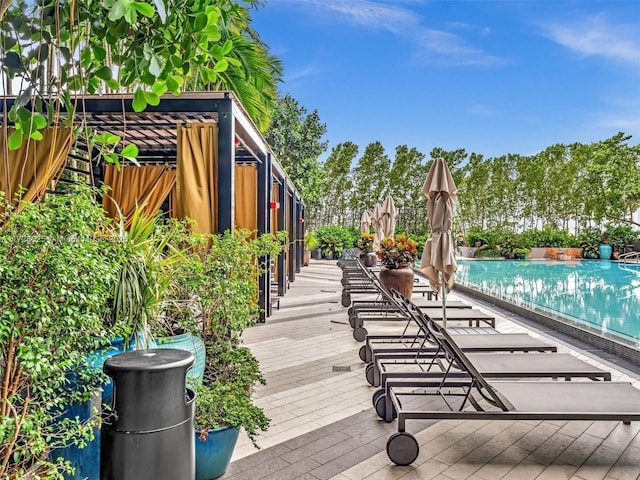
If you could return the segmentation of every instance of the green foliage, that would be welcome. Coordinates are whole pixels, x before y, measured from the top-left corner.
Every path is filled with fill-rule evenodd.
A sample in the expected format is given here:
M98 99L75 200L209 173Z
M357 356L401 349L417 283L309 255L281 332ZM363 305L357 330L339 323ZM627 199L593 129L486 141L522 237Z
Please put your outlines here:
M474 257L485 258L496 258L501 256L500 248L496 247L493 247L488 244L484 244L475 251Z
M319 242L317 236L314 232L308 232L306 235L305 239L306 247L308 250L312 250L316 248L319 244Z
M603 234L601 230L597 228L590 228L583 231L578 235L577 240L579 242L579 246L583 249L583 257L588 258L599 258L599 247L602 242L602 236Z
M465 237L465 243L469 246L473 247L476 246L476 243L484 244L488 243L484 235L483 229L477 226L472 226L474 227L469 228Z
M262 409L253 404L251 394L245 386L239 383L214 383L207 386L201 384L193 386L196 393L196 428L200 433L200 440L205 442L209 429L219 428L224 426L243 427L256 448L256 436L259 430L264 431L268 428L270 422Z
M185 248L185 258L174 271L168 292L177 292L182 300L187 300L188 312L199 312L194 333L199 334L204 341L206 349L205 373L202 385L195 386L198 395L196 405L196 422L203 437L208 429L226 425L244 427L254 443L256 432L267 428L268 422L261 409L253 405L249 391L254 384L264 382L258 362L247 347L241 347L241 335L246 328L255 324L259 315L258 294L258 277L265 267L259 263L260 259L280 253L286 238L286 232L281 232L276 235L266 234L254 239L252 232L241 230L220 235L202 236L189 235L187 231L181 229L175 239L176 248ZM195 324L191 321L180 325L187 329L193 329Z
M360 232L353 228L346 228L335 225L319 227L316 231L320 247L325 255L335 254L339 257L345 249L352 248L356 245L357 240L360 236Z
M530 230L522 233L522 246L535 247L553 247L564 248L577 246L576 240L572 234L565 230L560 230L554 229L548 226L544 226L541 230Z
M125 345L127 345L131 336L137 337L136 348L149 348L150 335L159 316L160 309L173 275L172 267L183 258L171 242L178 228L179 223L171 223L169 227L161 224L161 212L149 217L136 207L132 217L129 230L125 229L125 221L121 217L117 239L123 246L122 262L114 288L112 315L113 324L124 329Z
M15 124L16 130L9 140L10 147L15 150L26 137L39 139L45 126L64 122L71 126L75 120L60 114L61 103L69 113L80 95L113 92L132 92L134 111L142 111L149 105L156 106L165 92L177 95L186 90L207 90L225 88L235 92L259 126L265 129L269 121L268 108L273 102L282 67L250 25L250 16L244 2L232 0L173 0L169 3L162 0L82 0L75 2L8 0L9 6L0 26L0 41L4 44L2 70L11 83L21 85L17 100L7 118ZM89 129L81 126L74 131L109 162L119 163L121 158L136 158L135 147L116 148L121 138L113 135L115 142L106 142Z
M640 237L640 232L639 232L629 225L621 225L615 226L611 225L607 227L607 234L609 239L609 243L611 244L613 251L621 252L626 245L633 245Z
M318 163L319 156L326 151L329 142L321 141L326 132L326 125L321 122L317 109L308 114L306 108L302 106L292 96L288 95L278 99L272 114L271 124L265 135L266 140L271 146L275 154L297 188L307 207L311 212L319 206L322 190L323 176ZM312 214L309 219L310 228L315 228L315 220Z
M22 203L20 212L6 205L0 219L0 273L0 372L2 388L0 394L0 479L32 478L61 478L60 471L68 467L49 456L54 448L72 444L81 445L92 437L95 420L85 425L73 420L61 421L57 418L66 405L88 401L101 379L101 372L86 368L86 355L106 342L114 334L104 325L109 313L109 304L121 254L119 245L103 235L108 231L101 206L96 203L93 190L78 187L67 195L49 195L39 204ZM76 386L70 388L71 378Z
M372 252L374 244L374 234L368 233L362 233L361 237L357 240L357 246L359 250L364 253Z

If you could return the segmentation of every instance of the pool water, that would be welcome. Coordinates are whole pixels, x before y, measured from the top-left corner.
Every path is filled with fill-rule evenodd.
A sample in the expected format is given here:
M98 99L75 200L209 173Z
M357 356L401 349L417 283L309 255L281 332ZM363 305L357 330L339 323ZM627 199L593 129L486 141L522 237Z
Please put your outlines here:
M534 310L539 309L558 317L582 324L605 334L615 335L640 346L640 266L620 265L616 262L600 260L568 262L556 261L533 261L459 260L456 282L491 295Z

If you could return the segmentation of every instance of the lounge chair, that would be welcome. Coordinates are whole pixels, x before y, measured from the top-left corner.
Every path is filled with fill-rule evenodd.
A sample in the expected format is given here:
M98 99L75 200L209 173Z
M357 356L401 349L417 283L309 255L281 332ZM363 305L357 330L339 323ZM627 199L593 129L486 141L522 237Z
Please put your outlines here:
M354 330L353 335L357 341L365 341L368 332L364 325L364 321L371 321L410 320L406 313L403 305L397 300L397 294L388 291L375 275L363 267L364 273L379 292L379 299L373 304L364 302L360 305L354 304L348 311L350 324ZM495 324L495 318L474 308L451 308L450 314L447 318L448 321L467 322L471 327L474 322L478 328L483 323L493 328ZM429 300L428 306L435 320L442 319L442 308L432 308L432 304ZM366 314L376 312L373 316Z
M398 465L409 465L418 457L419 449L416 439L406 431L406 421L412 419L499 420L586 420L621 421L626 424L640 420L640 390L625 382L594 382L588 381L566 382L530 381L488 381L459 347L448 338L445 330L442 337L448 340L459 364L468 375L468 379L450 379L445 377L423 384L420 392L403 390L404 386L414 388L412 383L406 384L402 381L387 382L387 390L398 417L398 431L389 437L386 448L389 458ZM404 396L417 394L436 396L444 400L444 410L413 410L403 407Z
M455 339L432 321L428 325L429 335L439 348L435 353L417 353L412 359L406 358L404 362L399 363L397 357L387 360L389 356L381 355L376 356L373 372L373 381L368 382L374 386L380 386L381 390L374 393L373 399L374 407L381 418L388 422L392 421L395 416L386 385L390 380L397 379L404 381L406 386L411 380L416 388L421 387L423 382L439 378L468 378L468 373L458 358L457 351L464 352L465 356L485 378L546 378L570 380L576 378L587 378L593 380L611 381L611 373L588 363L568 353L508 353L504 352L476 353L465 351L457 345Z
M373 379L376 374L373 370L376 358L396 359L406 359L410 362L414 361L410 355L422 354L432 356L441 352L435 340L429 337L428 324L433 323L432 319L421 310L419 306L403 297L399 292L393 290L392 294L397 303L402 305L407 316L411 317L420 330L419 335L412 337L404 332L400 335L367 335L365 344L359 351L360 358L371 365L367 367L367 376ZM499 333L494 330L482 328L489 333L478 333L477 329L469 333L451 334L457 343L467 352L557 352L557 347L525 333Z

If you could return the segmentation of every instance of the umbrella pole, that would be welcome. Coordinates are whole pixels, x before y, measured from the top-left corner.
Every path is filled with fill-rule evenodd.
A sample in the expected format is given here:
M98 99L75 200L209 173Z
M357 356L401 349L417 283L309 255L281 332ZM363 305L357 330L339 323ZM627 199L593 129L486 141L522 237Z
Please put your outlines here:
M446 298L447 292L445 282L444 275L441 271L440 273L441 281L441 296L442 300L443 322L443 328L447 328L446 304Z

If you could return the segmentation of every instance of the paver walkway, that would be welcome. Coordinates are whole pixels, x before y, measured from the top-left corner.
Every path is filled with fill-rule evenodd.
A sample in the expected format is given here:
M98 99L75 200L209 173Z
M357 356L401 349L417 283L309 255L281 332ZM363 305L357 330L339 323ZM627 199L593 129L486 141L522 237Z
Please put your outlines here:
M353 340L345 308L340 305L341 272L334 261L312 261L309 267L304 267L267 323L246 330L244 339L261 363L268 385L256 388L255 399L271 419L271 427L257 440L262 450L256 450L242 432L227 473L222 478L226 480L333 479L337 480L376 479L462 479L477 480L514 479L637 480L640 476L640 423L625 425L616 422L510 421L409 421L408 430L415 434L420 446L419 458L409 467L392 465L385 451L386 440L396 429L395 423L387 424L379 420L371 405L373 390L364 379L364 365L356 355L361 344ZM496 316L496 329L506 332L528 332L557 344L560 351L576 353L580 358L613 371L613 380L631 381L640 389L639 376L544 333L527 329L518 317L458 294L453 294L448 298L463 300ZM398 328L393 326L376 326L376 330Z

